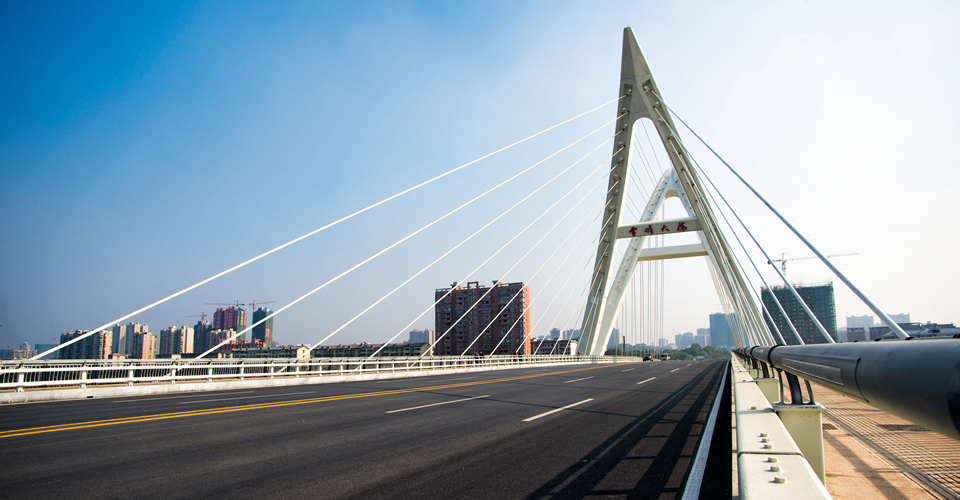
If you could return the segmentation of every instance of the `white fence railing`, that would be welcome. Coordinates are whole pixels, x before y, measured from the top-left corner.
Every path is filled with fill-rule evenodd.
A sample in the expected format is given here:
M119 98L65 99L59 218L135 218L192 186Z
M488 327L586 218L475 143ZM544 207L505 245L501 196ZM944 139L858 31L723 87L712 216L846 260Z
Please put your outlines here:
M450 370L469 368L500 368L565 363L609 363L619 361L614 357L591 356L543 355L539 356L436 357L360 358L323 358L213 359L207 360L175 359L123 360L21 360L0 362L0 391L23 391L29 389L85 388L90 385L123 385L202 382L290 377L294 378ZM633 361L637 358L626 358Z

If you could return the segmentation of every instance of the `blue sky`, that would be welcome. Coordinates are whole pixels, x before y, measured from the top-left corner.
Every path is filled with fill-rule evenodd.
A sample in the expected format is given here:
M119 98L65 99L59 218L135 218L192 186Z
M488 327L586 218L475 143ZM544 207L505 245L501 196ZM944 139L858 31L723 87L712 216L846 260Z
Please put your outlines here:
M954 198L959 175L951 139L959 133L957 7L949 2L848 2L808 2L660 2L343 2L259 2L2 4L0 12L0 139L0 345L51 341L65 331L95 327L380 199L615 98L623 26L632 25L668 101L827 253L859 252L836 263L889 313L911 312L913 320L958 321L954 288L960 273L951 258L957 245ZM196 321L186 316L214 310L204 303L261 300L283 305L465 200L612 119L613 109L606 109L302 243L142 315L152 331ZM441 224L276 318L277 341L314 343L517 199L597 145L606 132L565 153L511 187ZM596 155L483 237L425 274L333 341L386 340L430 303L433 290L459 279L598 164ZM706 315L719 309L702 261L667 264L665 336L707 326ZM764 234L770 253L808 254L713 164L714 176L727 195L742 200L742 214ZM560 238L549 240L509 276L503 274L536 239L525 238L473 278L527 281ZM788 264L790 277L814 283L829 276L811 260ZM570 319L533 306L539 334ZM838 290L838 316L869 313L846 292ZM414 327L433 328L431 313Z

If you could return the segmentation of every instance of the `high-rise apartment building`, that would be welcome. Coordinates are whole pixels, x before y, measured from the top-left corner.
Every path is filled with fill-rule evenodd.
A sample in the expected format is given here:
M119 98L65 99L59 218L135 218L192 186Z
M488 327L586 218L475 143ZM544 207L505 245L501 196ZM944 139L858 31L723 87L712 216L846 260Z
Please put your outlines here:
M193 339L194 352L199 354L209 349L204 347L207 345L207 337L212 329L211 323L201 320L197 322L193 328L194 332L194 341Z
M804 344L829 343L787 286L770 288L761 288L761 299L766 308L788 345L799 344L793 334L786 320L774 301L775 296L798 332L803 340ZM810 286L794 286L796 291L834 341L838 340L835 301L833 283ZM769 315L764 317L771 332L774 331Z
M709 316L710 328L710 343L713 348L723 348L730 349L735 347L730 327L725 313L716 313Z
M235 332L239 332L245 329L247 324L246 317L246 311L238 307L232 306L225 308L217 308L214 315L213 330L232 330ZM240 342L245 341L246 334L236 337L235 341Z
M152 359L157 357L157 339L155 335L146 331L141 331L135 333L129 334L127 338L130 349L128 356L133 359Z
M180 327L171 327L161 331L158 348L158 356L165 357L177 354L188 354L194 352L194 332L193 328L184 326Z
M436 335L434 330L424 329L426 330L413 330L409 332L409 338L408 342L411 344L415 344L424 343L431 345L436 341Z
M124 342L123 349L117 348L116 353L130 354L132 347L130 343L131 335L135 333L143 333L148 331L148 325L137 323L129 323L124 329Z
M865 328L867 329L874 326L874 320L873 316L869 315L865 315L863 316L846 316L846 326L848 329L853 328Z
M112 331L102 330L83 339L73 343L65 347L60 350L60 359L108 359L113 350L111 349L113 336ZM68 332L61 335L60 343L63 344L73 339L86 334L89 330L77 330L72 332Z
M118 324L117 324L112 327L112 344L111 349L113 354L127 354L127 345L126 338L127 326Z
M911 323L910 316L908 312L903 314L887 314L894 322L898 324L905 323Z
M699 328L696 330L695 343L703 347L711 346L710 339L710 328Z
M522 283L503 283L496 280L491 288L480 286L478 282L468 282L464 288L455 283L449 288L435 290L435 323L438 340L434 351L436 355L458 355L463 354L498 355L531 354L531 344L529 336L530 321L529 302L529 288Z
M691 332L684 332L686 333L676 335L675 337L677 349L684 349L690 347L695 341L695 335Z
M262 342L266 348L272 347L273 337L273 317L271 317L259 325L253 327L252 332L252 338L253 342ZM253 324L255 324L273 313L273 310L262 307L254 311L253 316Z

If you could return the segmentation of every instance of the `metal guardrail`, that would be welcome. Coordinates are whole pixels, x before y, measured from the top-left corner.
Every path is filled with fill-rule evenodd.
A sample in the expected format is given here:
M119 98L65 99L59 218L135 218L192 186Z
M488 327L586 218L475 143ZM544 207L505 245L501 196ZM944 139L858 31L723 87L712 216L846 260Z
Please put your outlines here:
M91 385L127 385L167 383L206 382L290 377L295 378L463 369L468 368L494 368L565 363L609 363L618 361L616 357L592 356L541 355L537 356L437 357L359 358L313 358L293 359L281 358L255 359L167 360L163 359L114 361L108 360L30 360L0 361L0 391L22 391L30 389L51 389L84 388Z
M802 399L799 377L814 382L939 433L960 440L960 339L915 339L909 340L792 346L755 347L734 350L736 353L753 364L754 368L767 372L771 369L785 372L791 399Z
M746 500L792 497L808 499L831 498L822 481L810 463L814 457L805 454L795 435L796 429L788 429L781 420L782 415L758 385L754 375L735 357L731 361L731 378L734 395L737 438L737 462L739 497ZM816 423L819 427L819 417Z

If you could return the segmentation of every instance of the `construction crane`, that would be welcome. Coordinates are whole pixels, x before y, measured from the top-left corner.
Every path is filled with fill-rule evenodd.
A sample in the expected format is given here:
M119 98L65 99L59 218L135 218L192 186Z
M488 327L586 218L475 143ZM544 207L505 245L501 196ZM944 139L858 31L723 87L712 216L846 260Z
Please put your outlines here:
M256 310L256 304L258 303L262 304L275 303L275 301L252 301L246 305L250 306L252 310Z
M212 305L233 306L237 308L238 308L242 305L247 305L243 303L240 303L238 300L234 302L236 303L205 303L205 305Z
M190 315L185 317L201 317L201 323L204 323L205 321L206 314L204 313L199 314L201 315Z
M818 259L818 257L814 256L799 257L791 258L785 258L785 253L781 253L781 259L773 259L772 261L768 261L768 264L774 265L773 263L777 262L781 263L781 270L784 276L786 276L786 262L788 261L801 260ZM845 253L843 254L835 254L825 256L829 258L847 256L854 256L859 254L857 253Z

